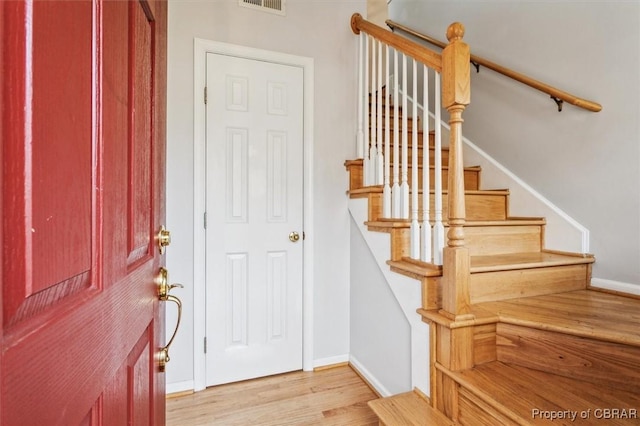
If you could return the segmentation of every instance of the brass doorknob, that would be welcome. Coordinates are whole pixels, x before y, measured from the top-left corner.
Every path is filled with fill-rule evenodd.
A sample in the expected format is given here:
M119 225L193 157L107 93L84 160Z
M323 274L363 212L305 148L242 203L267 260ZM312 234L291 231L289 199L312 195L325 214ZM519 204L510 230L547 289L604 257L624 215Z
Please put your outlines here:
M169 292L174 288L184 288L183 284L174 284L168 285L168 270L161 266L157 280L158 290L158 296L161 301L165 301L169 300Z
M299 241L300 237L300 236L297 232L293 231L289 234L289 237L290 241L295 243L295 242Z
M164 254L166 248L171 242L171 233L162 225L157 235L157 243L159 248L160 254Z

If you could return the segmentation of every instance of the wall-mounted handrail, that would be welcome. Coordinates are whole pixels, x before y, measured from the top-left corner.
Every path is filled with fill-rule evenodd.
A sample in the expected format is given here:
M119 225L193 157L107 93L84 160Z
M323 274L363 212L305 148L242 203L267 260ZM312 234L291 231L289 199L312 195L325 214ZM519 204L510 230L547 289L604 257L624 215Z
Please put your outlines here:
M493 62L478 56L470 54L470 62L476 65L483 66L533 88L547 94L557 103L560 112L562 109L562 102L566 102L573 105L593 112L597 112L601 111L602 107L599 103L581 98L534 79ZM385 23L393 30L397 29L443 49L447 44L396 22L392 20L386 20Z

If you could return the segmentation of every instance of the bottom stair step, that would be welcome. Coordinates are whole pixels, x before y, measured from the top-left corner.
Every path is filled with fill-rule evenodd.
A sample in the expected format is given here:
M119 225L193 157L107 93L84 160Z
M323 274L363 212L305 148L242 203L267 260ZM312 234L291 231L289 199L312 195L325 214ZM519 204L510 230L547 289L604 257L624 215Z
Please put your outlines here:
M430 406L429 402L415 392L408 392L396 395L371 401L368 404L378 417L381 425L390 426L423 426L431 425L436 426L443 425L457 425L441 413Z
M438 366L438 374L445 374L459 384L458 421L463 425L574 425L640 425L640 395L614 388L598 385L496 361L477 366L471 369L459 372L449 372Z

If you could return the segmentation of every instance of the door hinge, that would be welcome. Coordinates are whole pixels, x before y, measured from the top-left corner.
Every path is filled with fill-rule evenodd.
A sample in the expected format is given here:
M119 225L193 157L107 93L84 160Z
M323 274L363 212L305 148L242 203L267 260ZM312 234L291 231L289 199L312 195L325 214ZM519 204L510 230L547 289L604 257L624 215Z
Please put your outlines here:
M203 223L204 229L207 229L207 212L204 212L203 217Z
M205 85L204 90L204 103L206 106L207 102L207 88Z
M204 352L206 355L207 351L207 339L205 335L204 340Z

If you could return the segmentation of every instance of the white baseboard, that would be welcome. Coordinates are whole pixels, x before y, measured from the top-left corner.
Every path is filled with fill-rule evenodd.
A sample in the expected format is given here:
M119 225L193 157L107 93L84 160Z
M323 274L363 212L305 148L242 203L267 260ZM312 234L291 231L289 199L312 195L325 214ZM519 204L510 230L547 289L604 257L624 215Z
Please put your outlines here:
M186 381L171 383L166 383L166 395L182 392L194 390L194 380L190 380Z
M371 386L383 397L387 397L392 395L392 393L382 385L382 383L353 356L349 356L349 361L351 365L368 383Z
M591 287L621 292L636 295L640 295L640 284L627 283L610 280L599 278L591 278Z
M349 354L345 354L341 355L314 360L313 363L314 368L324 367L327 366L349 362Z

